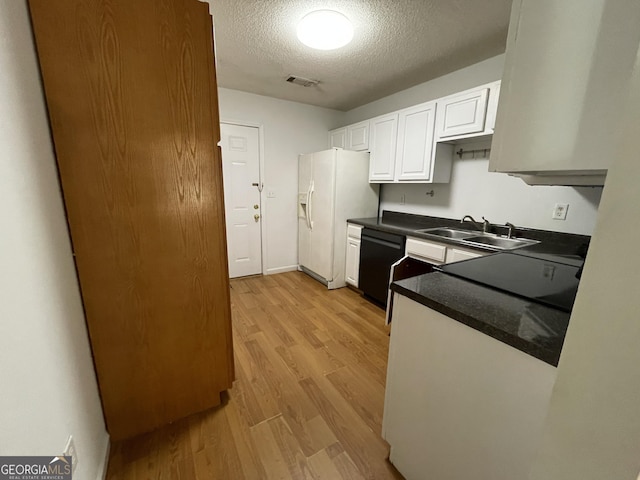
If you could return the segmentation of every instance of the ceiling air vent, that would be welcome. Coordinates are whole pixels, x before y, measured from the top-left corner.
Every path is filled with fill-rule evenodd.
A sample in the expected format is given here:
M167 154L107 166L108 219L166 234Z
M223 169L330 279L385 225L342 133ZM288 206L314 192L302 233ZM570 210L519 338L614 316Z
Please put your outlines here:
M309 87L317 85L320 83L318 80L307 79L307 78L291 75L285 80L288 82L305 87Z

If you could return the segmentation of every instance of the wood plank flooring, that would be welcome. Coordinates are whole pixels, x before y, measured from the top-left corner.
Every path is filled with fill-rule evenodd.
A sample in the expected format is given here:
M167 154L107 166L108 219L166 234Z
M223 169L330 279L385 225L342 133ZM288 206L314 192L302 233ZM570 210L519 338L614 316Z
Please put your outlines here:
M347 288L331 291L302 273L293 272L278 275L231 280L231 290L236 376L233 388L224 395L222 406L193 416L149 434L112 445L108 476L109 480L169 479L174 480L255 479L399 479L403 478L387 460L389 446L380 438L389 337L384 322L384 312Z

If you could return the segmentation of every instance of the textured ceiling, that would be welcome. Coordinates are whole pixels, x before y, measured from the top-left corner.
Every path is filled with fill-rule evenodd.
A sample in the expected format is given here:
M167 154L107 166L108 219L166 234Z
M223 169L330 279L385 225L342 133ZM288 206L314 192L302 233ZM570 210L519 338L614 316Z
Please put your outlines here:
M504 52L511 0L227 0L207 0L211 5L215 28L219 86L346 111L404 89ZM332 51L318 51L301 44L296 37L296 23L307 13L320 9L333 9L346 15L355 26L355 38L348 46ZM284 82L291 74L321 81L316 87L304 87Z

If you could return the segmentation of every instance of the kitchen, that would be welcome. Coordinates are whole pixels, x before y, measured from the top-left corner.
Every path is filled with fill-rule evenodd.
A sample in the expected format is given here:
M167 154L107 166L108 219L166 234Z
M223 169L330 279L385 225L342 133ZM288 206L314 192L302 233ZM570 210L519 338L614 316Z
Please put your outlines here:
M283 163L265 165L264 180L265 188L263 200L265 218L275 220L266 229L267 254L263 260L265 273L278 273L297 268L297 177L291 159L295 162L299 153L326 149L328 132L336 128L498 80L502 76L503 55L481 62L431 81L424 89L429 92L416 101L407 100L416 90L401 95L364 109L347 114L230 90L220 89L221 120L250 122L264 125L264 158L290 159ZM623 247L630 247L626 238L610 237L611 230L622 226L631 229L633 214L627 216L627 223L615 223L623 210L614 197L607 203L606 190L602 205L600 199L601 189L588 187L528 187L519 179L502 174L486 172L487 159L453 158L451 183L447 185L383 185L381 210L397 211L457 219L469 214L478 219L483 215L496 224L513 223L517 226L590 235L595 231L597 205L611 216L601 237ZM615 383L622 396L622 400L616 403L620 412L627 412L629 426L625 429L612 419L616 414L607 407L609 422L602 422L603 434L630 436L635 432L630 410L625 410L624 398L633 398L633 382ZM583 374L569 375L570 371L584 372L578 364L587 360L579 355L583 352L576 344L572 351L576 359L566 356L567 374L561 375L564 365L561 360L559 380L571 383L581 379L583 389L591 386ZM565 458L569 455L569 443L562 443L553 433L554 427L561 430L556 435L576 435L580 424L579 413L588 418L588 413L576 412L572 432L562 431L564 422L554 422L548 426L549 445L567 448ZM614 281L604 263L598 264L592 255L598 251L598 229L591 246L589 260L605 279L611 280L612 295L624 291L624 285ZM563 419L571 400L564 389L562 394L551 406L550 417ZM610 170L609 179L619 182L620 194L632 199L633 189L625 186L625 174L633 167L624 167L626 172ZM620 355L616 360L622 366L633 356L633 349L621 348L620 334L626 324L609 322L609 327L618 326L617 345ZM576 331L576 341L588 342L590 332L598 332L601 343L615 333L589 328L587 332ZM565 221L551 219L551 213L556 203L570 205ZM616 462L617 472L629 472L636 467L633 459ZM619 271L629 272L628 278L634 278L631 269L632 259L615 263ZM474 191L473 201L466 204L460 191ZM291 123L300 126L300 134L291 142ZM495 178L488 188L481 188L479 179ZM598 283L591 292L605 292L610 286ZM602 458L612 458L613 451L602 446ZM591 276L588 261L581 289ZM598 456L585 448L584 461ZM605 379L606 371L595 367L594 373ZM586 315L587 303L581 306L579 294L577 306ZM542 453L550 459L553 455L553 446ZM497 190L505 192L505 200L491 193ZM625 201L624 208L632 208L632 202ZM614 261L609 243L609 262ZM279 117L286 117L288 124L283 125ZM591 471L585 465L584 479ZM274 136L281 142L266 141ZM544 469L540 471L539 478L545 478ZM424 195L433 189L434 196ZM629 122L626 127L633 128L634 122ZM597 312L596 304L590 307ZM387 105L395 100L394 106Z

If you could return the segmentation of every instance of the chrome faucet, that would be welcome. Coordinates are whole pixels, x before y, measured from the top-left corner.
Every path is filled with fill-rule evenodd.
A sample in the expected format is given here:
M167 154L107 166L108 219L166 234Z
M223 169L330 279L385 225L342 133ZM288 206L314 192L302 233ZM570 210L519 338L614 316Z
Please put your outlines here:
M508 231L507 238L509 238L509 239L513 238L513 234L516 227L512 224L506 221L505 226L508 227Z
M491 224L484 216L482 217L483 223L483 233L488 233L491 225Z
M482 217L483 221L482 225L480 223L475 221L475 220L471 215L466 215L462 218L461 223L468 221L473 224L474 227L484 233L488 232L491 224L490 223L484 216Z

